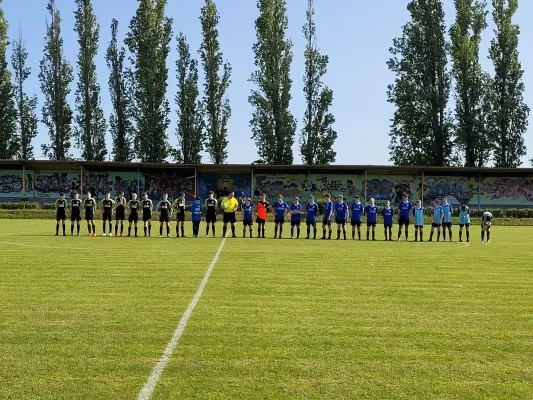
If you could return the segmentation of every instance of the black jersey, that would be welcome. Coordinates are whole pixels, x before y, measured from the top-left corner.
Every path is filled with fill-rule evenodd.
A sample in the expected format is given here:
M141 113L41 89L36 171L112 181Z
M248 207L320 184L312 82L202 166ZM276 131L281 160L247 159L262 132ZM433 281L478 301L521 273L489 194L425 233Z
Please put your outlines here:
M113 200L109 199L105 199L102 201L102 205L104 213L109 214L111 215L114 202Z
M138 213L139 207L140 209L141 204L139 200L130 200L129 204L130 212L133 213Z
M143 200L141 204L144 213L149 212L151 213L153 206L153 205L152 201L148 199L149 200Z
M171 208L172 206L170 202L168 201L163 200L159 203L159 207L158 207L161 213L161 214L168 215L170 214Z
M176 201L177 208L179 212L183 212L185 211L185 207L186 203L184 198L178 198Z
M217 200L215 199L207 199L205 205L207 214L215 214L216 212Z
M87 214L88 213L94 213L95 209L96 202L95 200L91 198L92 199L86 199L84 202L84 206Z
M62 210L64 211L66 209L67 205L67 200L65 199L60 199L56 200L56 208L58 211Z
M124 210L126 204L126 200L123 196L122 198L118 197L117 197L115 201L117 205L117 209L119 209Z
M81 204L82 203L80 199L72 199L71 202L71 212L74 214L78 215L80 214Z

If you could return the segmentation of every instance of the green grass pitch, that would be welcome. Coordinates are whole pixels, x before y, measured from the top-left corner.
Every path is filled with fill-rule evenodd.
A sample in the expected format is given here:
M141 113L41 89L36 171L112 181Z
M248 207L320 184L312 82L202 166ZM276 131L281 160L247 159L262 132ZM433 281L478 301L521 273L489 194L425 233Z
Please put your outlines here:
M458 242L458 227L454 227L454 243L383 242L380 227L377 242L237 239L227 239L202 296L154 391L153 399L533 399L533 235L530 227L493 227L491 244L480 244L480 226L474 226L470 246ZM170 339L223 239L103 238L99 222L97 238L86 237L86 226L82 223L82 237L54 237L54 221L1 220L0 231L0 399L135 399ZM268 224L268 237L272 237L272 224Z

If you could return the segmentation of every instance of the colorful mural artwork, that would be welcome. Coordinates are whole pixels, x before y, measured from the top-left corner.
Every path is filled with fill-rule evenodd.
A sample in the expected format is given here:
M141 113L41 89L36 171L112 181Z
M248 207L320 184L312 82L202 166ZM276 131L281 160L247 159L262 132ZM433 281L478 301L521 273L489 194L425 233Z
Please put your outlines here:
M308 186L308 182L307 175L299 174L256 174L254 177L254 196L257 197L261 193L265 193L270 201L274 201L279 194L283 195L286 201L291 201L295 197L302 197L306 191Z
M144 178L145 182L144 189L148 194L149 198L154 201L160 201L164 193L167 193L171 199L177 198L178 194L181 192L185 193L187 201L190 201L194 199L195 195L195 173L194 169L176 172L170 171L145 173Z
M44 173L36 173L35 188L36 196L40 198L58 198L60 192L63 192L70 196L76 191L79 192L80 188L80 174L75 172L48 172Z
M306 180L306 191L308 190L316 197L320 198L327 194L336 197L341 194L350 200L356 195L362 196L361 184L361 180L359 176L350 175L323 174L319 175L311 175L310 180Z
M483 202L487 202L493 204L502 204L531 205L533 202L533 177L519 178L521 177L515 178L502 177L498 178L492 177L482 179L482 195L484 199Z
M206 199L208 197L209 191L215 192L215 197L218 198L226 196L231 191L235 193L238 198L243 191L246 196L251 196L251 174L203 174L198 177L198 194L202 199Z
M373 176L368 178L367 190L366 195L367 199L374 198L379 203L383 203L390 200L391 204L398 204L401 200L402 194L407 193L411 198L413 194L414 181L413 177L404 177L400 176L392 178L390 177L377 177ZM364 179L362 183L363 193L366 181Z
M478 186L477 179L472 178L454 177L426 177L424 180L424 188L422 189L422 183L418 184L417 194L420 199L423 189L424 193L424 202L428 204L432 202L435 199L441 199L446 196L451 204L460 204L464 203L469 204L473 202L477 203L478 199L477 198Z
M22 171L6 170L0 170L0 197L15 197L22 196L24 182L23 175ZM25 188L26 193L33 190L32 183L33 179L31 173L26 173Z

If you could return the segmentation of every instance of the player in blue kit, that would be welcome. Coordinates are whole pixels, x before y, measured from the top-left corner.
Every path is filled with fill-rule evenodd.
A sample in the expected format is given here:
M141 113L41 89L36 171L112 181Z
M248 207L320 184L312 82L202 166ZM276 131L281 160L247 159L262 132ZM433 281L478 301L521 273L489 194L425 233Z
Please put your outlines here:
M279 229L279 239L282 239L282 234L285 217L289 209L289 207L287 203L283 201L283 196L278 194L278 200L271 206L275 214L275 233L274 238L278 238L278 227Z
M463 232L463 228L467 229L466 230L466 242L469 242L469 238L470 216L470 210L468 206L464 203L463 203L460 208L459 215L459 222L460 228L459 237L459 241L462 242Z
M365 213L367 217L367 232L366 236L368 242L370 235L370 230L372 227L372 240L375 241L375 229L377 224L378 206L375 205L375 199L371 198L369 202L369 206L368 204L365 209Z
M332 232L331 223L332 218L333 214L333 203L332 203L330 194L327 194L324 196L325 200L324 209L323 224L322 222L323 230L323 236L320 240L326 240L326 227L330 228L329 229L329 232L328 239L331 239Z
M252 238L253 218L253 205L250 198L246 198L244 202L241 207L242 207L243 215L243 238L247 237L246 236L246 227L249 227L249 237Z
M352 239L355 240L355 232L357 226L358 238L361 241L361 227L365 208L363 204L359 201L359 196L355 195L351 207L351 215L352 235Z
M310 234L311 226L313 229L313 239L316 239L317 227L316 229L317 217L319 213L319 209L318 204L316 204L314 200L314 196L309 196L309 200L306 206L307 215L306 216L307 235L306 239L310 239Z
M448 201L446 197L443 200L442 208L443 212L442 229L444 242L446 239L446 229L448 230L449 234L449 239L451 243L452 239L452 218L453 210L452 206Z
M348 205L344 200L343 195L339 195L338 200L335 205L335 218L337 226L337 240L340 240L340 233L342 228L344 240L347 240L346 233L346 222L348 218Z
M441 236L440 228L442 224L443 212L442 207L438 199L435 199L434 201L433 210L432 225L429 242L430 241L431 242L433 238L435 228L438 232L437 241L441 240L440 239L440 234Z
M390 206L390 202L388 201L387 201L385 206L382 211L382 215L384 220L385 241L392 241L392 231L393 221L394 209Z
M408 240L409 232L409 228L411 217L413 207L412 203L408 200L408 196L405 192L402 197L402 203L401 201L398 207L399 217L398 224L399 222L398 240L400 240L403 226L405 225L405 239Z
M415 229L415 242L418 241L418 235L420 235L420 242L424 241L423 240L424 215L424 208L423 208L421 200L417 200L417 205L413 208L413 212Z
M200 197L195 197L195 201L191 207L192 220L193 228L193 235L194 239L199 237L199 233L200 225L202 218L203 207L200 200ZM183 233L182 236L183 238Z
M291 221L291 239L294 239L294 228L296 225L297 231L297 239L299 239L300 235L301 214L302 212L303 207L302 206L299 202L299 198L295 197L293 201L293 203L290 207Z

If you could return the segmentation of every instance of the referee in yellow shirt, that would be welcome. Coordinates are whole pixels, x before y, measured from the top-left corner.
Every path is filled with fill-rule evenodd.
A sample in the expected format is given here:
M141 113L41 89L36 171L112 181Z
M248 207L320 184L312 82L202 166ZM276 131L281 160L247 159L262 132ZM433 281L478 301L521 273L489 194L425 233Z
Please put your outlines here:
M235 231L236 216L235 213L238 208L238 201L235 197L233 192L230 192L227 197L224 198L221 203L221 207L223 212L223 237L225 237L227 230L227 224L231 222L232 237L236 238Z

